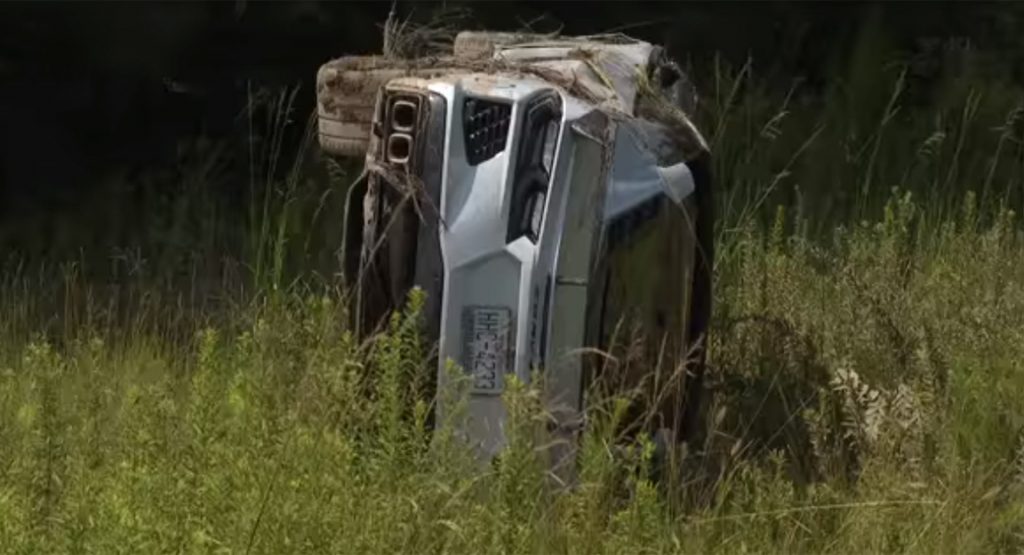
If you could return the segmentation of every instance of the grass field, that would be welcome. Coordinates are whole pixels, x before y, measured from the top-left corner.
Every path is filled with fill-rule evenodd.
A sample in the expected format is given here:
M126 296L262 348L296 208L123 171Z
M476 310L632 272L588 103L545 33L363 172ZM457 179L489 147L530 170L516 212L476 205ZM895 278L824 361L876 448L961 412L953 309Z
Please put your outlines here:
M536 393L526 386L510 391L512 442L500 465L481 469L458 446L445 425L430 439L421 431L429 406L416 398L428 373L415 329L416 298L384 336L358 343L343 326L345 303L331 276L338 179L304 178L302 160L280 181L274 171L255 171L249 213L231 220L201 186L214 164L186 165L177 195L145 206L161 218L119 230L77 222L75 230L41 230L42 236L90 246L73 257L11 259L0 286L0 553L436 553L834 552L992 553L1024 551L1024 264L1024 236L1016 219L1024 170L1018 91L960 72L922 92L904 68L888 69L865 49L846 76L818 97L771 91L745 68L715 68L700 118L716 151L720 215L707 439L699 465L715 485L683 504L645 479L651 446L615 452L604 413L597 412L583 442L579 487L567 492L549 489L537 451L539 416Z

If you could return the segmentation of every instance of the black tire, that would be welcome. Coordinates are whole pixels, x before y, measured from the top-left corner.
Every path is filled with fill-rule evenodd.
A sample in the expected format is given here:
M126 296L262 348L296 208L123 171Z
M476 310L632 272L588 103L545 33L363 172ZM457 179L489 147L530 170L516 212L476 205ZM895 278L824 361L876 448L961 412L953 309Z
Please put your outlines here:
M682 453L697 454L704 439L706 408L708 404L708 396L704 386L708 338L712 308L712 279L714 256L714 207L710 169L710 156L703 155L688 163L696 185L695 197L697 212L694 269L690 286L691 299L687 333L689 343L685 352L689 355L686 365L687 376L682 393L681 406L674 429L658 429L650 431L655 448L650 475L652 481L666 486L673 482L679 484L687 482L679 475L675 481L671 474L691 469L692 462L674 458ZM681 463L685 466L674 466Z
M713 289L712 284L714 264L714 232L715 216L710 155L706 153L688 164L696 184L695 197L697 207L695 267L691 287L691 304L688 335L690 339L690 360L687 366L688 378L685 385L681 427L678 441L693 445L700 442L704 424L704 408L708 402L704 385L706 366L708 335L712 313Z

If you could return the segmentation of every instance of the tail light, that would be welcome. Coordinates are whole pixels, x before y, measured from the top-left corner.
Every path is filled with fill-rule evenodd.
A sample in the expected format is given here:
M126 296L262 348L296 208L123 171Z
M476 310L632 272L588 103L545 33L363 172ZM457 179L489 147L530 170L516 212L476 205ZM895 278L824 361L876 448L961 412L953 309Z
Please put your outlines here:
M562 114L560 97L555 93L542 93L527 106L521 125L519 145L517 151L509 220L506 241L510 242L525 236L535 243L539 238L543 224L546 197L553 170L554 157L558 142Z

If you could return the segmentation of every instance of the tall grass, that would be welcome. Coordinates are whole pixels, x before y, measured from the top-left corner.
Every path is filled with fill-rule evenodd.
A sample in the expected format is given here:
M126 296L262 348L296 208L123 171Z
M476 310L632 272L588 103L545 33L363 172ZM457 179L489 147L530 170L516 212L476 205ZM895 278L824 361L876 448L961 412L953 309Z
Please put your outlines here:
M799 85L779 90L754 75L754 63L734 70L716 62L699 119L714 145L721 217L708 388L711 398L704 444L691 446L682 501L649 480L655 447L645 440L623 448L612 434L616 410L594 410L581 444L577 485L559 489L545 472L547 429L536 385L512 384L508 396L510 449L493 465L478 465L460 445L452 429L458 409L427 433L431 399L423 394L432 375L415 329L423 299L415 294L382 335L361 342L344 326L346 308L333 276L346 169L329 165L303 146L291 169L274 168L288 116L288 95L254 96L269 131L255 131L248 192L240 210L208 188L219 150L209 144L178 171L181 187L159 204L141 203L151 216L110 235L84 227L77 257L9 261L0 284L0 553L126 552L406 552L625 553L658 552L1012 552L1024 549L1024 272L1024 237L1015 218L1021 201L1020 91L955 66L925 87L911 65L883 64L867 42L828 90L810 95ZM449 394L455 407L464 392L456 386Z
M895 186L914 194L932 227L955 216L966 192L974 191L982 217L992 217L1001 207L1021 211L1024 164L1022 113L1024 90L979 62L984 55L967 50L950 49L937 63L940 70L924 71L921 62L879 48L867 33L847 66L841 66L822 91L798 80L781 84L757 77L752 60L737 69L716 58L710 65L709 87L696 116L716 153L715 168L720 185L722 228L727 233L751 220L770 228L776 205L789 207L794 225L804 226L807 236L827 236L834 226L876 217Z
M749 229L735 239L736 254L720 278L718 319L712 360L714 405L701 467L717 482L703 501L680 513L647 477L651 445L622 452L598 417L583 439L578 487L553 491L544 471L542 412L535 389L517 385L509 395L512 446L496 465L480 467L461 448L444 422L433 436L423 424L430 408L421 393L428 374L415 325L419 299L381 337L359 344L344 326L343 308L328 294L293 295L237 307L219 325L200 327L189 341L173 343L141 333L126 340L90 325L88 317L54 340L8 335L0 362L0 470L0 545L4 552L522 552L674 552L807 551L1002 552L1021 548L1024 498L1020 433L1024 426L1024 273L1014 261L1024 254L1024 244L1007 212L992 226L977 228L973 209L932 237L914 239L915 204L897 195L879 222L838 233L830 250L781 232L766 236ZM24 297L7 296L3 314L18 314Z

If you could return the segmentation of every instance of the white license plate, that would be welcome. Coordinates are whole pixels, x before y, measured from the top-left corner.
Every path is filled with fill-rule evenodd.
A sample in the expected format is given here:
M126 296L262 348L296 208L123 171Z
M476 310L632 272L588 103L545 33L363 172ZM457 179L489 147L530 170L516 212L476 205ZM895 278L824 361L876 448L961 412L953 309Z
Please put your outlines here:
M464 349L464 367L472 379L472 392L476 394L502 394L505 385L504 378L510 366L511 310L505 307L481 306L473 306L465 308L463 329Z

